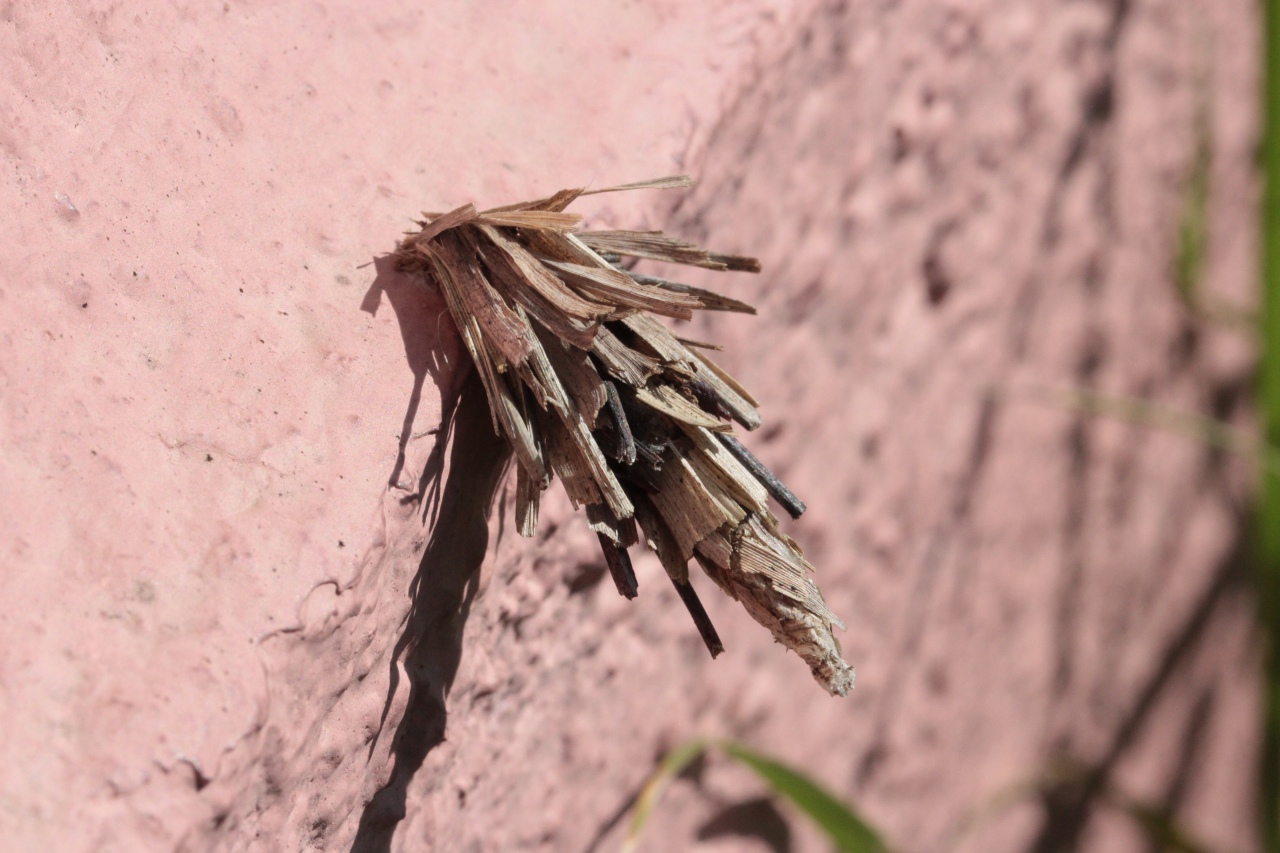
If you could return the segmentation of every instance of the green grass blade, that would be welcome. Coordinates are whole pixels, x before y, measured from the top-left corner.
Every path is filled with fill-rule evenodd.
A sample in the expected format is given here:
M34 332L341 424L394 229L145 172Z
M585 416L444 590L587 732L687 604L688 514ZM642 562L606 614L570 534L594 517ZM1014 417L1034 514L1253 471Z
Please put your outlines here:
M1259 410L1263 440L1273 445L1280 441L1280 0L1266 0L1263 10L1265 39L1264 95L1263 194L1261 233L1262 263L1261 359L1259 369ZM1264 846L1267 851L1280 851L1280 474L1268 467L1261 472L1256 530L1255 571L1260 617L1267 639L1263 752L1260 770L1260 809Z
M1212 65L1213 47L1211 34L1206 27L1201 29L1196 52L1200 55L1194 77L1197 103L1193 126L1195 145L1184 187L1172 268L1173 281L1178 295L1192 316L1221 325L1251 333L1255 332L1257 317L1251 310L1231 303L1204 289L1204 273L1210 250L1210 207L1214 152Z
M1267 0L1265 5L1266 53L1266 120L1264 154L1263 252L1262 345L1260 372L1260 407L1264 439L1274 444L1280 441L1280 0ZM1273 567L1280 567L1280 474L1269 472L1263 476L1259 524L1259 554Z
M779 795L785 798L811 818L830 838L842 853L885 853L888 849L877 833L844 804L811 779L773 759L760 754L740 744L725 741L719 745L724 752L751 768Z
M1192 314L1200 312L1202 298L1201 287L1209 240L1209 212L1213 151L1213 136L1211 89L1207 73L1202 69L1196 74L1197 104L1194 126L1196 144L1184 191L1173 270L1174 283L1178 293ZM1201 65L1208 64L1201 58Z
M1137 398L1108 394L1080 388L1058 388L1036 385L1019 385L999 390L1003 398L1032 400L1087 414L1107 417L1180 435L1223 450L1249 461L1273 476L1280 476L1280 450L1277 445L1261 441L1249 433L1224 422L1198 413L1175 409Z
M671 782L681 774L691 763L705 753L708 744L701 740L694 740L668 753L653 774L647 781L637 798L631 823L621 848L621 853L633 853L637 846L644 828L654 808Z

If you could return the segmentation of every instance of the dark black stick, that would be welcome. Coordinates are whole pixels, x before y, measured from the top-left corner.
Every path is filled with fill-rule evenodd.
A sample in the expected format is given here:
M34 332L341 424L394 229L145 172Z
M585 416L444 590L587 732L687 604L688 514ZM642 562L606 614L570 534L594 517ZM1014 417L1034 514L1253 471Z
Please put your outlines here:
M638 593L638 583L627 550L618 546L604 534L596 533L608 567L619 593L629 599L634 599Z
M682 583L672 578L673 583L679 595L689 612L705 644L713 659L723 652L724 648L716 630L702 604L694 588L688 583Z
M806 509L805 504L792 492L740 442L733 436L717 433L720 440L736 459L748 469L765 488L772 497L794 518L799 518Z

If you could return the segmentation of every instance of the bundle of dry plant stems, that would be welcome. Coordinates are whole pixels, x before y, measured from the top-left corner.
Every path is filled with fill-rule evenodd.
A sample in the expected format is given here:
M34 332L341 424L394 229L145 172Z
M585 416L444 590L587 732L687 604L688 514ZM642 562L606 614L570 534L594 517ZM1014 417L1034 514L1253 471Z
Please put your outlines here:
M614 191L692 186L690 178L680 176L596 190L568 189L545 198L479 212L471 203L444 214L428 214L395 250L396 266L438 286L483 382L496 431L511 444L517 463L516 522L524 537L535 534L541 494L557 476L575 507L584 506L620 594L632 599L638 590L627 549L642 539L658 556L713 657L724 649L688 577L688 562L695 559L709 577L809 665L816 680L832 694L845 695L855 680L831 628L844 626L826 604L797 543L781 531L768 503L771 497L795 518L805 506L738 441L729 420L750 431L761 425L754 398L706 354L720 348L674 335L655 315L688 321L696 309L756 313L750 305L705 290L630 271L623 259L645 258L718 270L760 271L756 259L716 254L652 231L576 231L582 216L564 211L579 196Z

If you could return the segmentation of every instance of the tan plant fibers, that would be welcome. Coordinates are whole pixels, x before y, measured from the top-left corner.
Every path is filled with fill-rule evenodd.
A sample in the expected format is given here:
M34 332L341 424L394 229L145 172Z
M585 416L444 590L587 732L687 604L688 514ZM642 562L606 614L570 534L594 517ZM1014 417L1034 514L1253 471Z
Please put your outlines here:
M395 250L396 267L438 286L483 383L496 431L510 442L517 462L516 523L523 536L535 534L541 494L557 476L575 507L583 506L619 592L631 599L638 591L627 549L641 540L657 554L713 657L724 648L688 578L688 563L694 558L711 579L808 664L816 680L834 695L845 695L853 685L854 671L844 660L831 628L844 626L826 604L797 543L781 532L768 504L771 497L796 518L805 506L738 441L729 420L750 431L761 425L755 399L705 353L719 347L676 337L655 315L688 320L697 309L756 313L750 305L703 289L631 272L624 259L645 258L718 270L760 271L756 259L712 253L659 232L575 230L582 217L564 211L578 196L599 192L691 186L689 178L681 176L591 191L565 189L547 198L481 211L469 204L444 214L430 214Z

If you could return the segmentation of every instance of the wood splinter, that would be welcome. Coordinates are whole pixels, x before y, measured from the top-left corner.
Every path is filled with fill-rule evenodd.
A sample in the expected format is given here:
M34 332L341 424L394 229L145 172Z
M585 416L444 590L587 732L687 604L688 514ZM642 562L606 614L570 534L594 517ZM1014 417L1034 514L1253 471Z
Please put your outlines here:
M495 430L511 444L517 464L516 523L522 536L536 533L540 495L558 477L575 507L583 505L619 594L634 599L639 587L627 548L641 541L656 554L713 659L725 649L689 577L690 559L781 643L804 658L817 682L835 696L853 687L854 671L843 659L832 629L845 627L826 604L796 543L780 531L770 500L798 519L806 506L736 438L731 421L750 431L761 425L757 401L706 354L719 346L674 335L657 317L687 319L699 310L757 313L747 302L630 269L637 258L724 271L760 272L755 258L712 252L655 231L579 231L581 217L564 211L579 196L607 192L692 186L689 177L679 176L595 190L566 189L544 198L481 211L469 203L447 213L429 215L396 247L395 265L439 289L485 389Z

